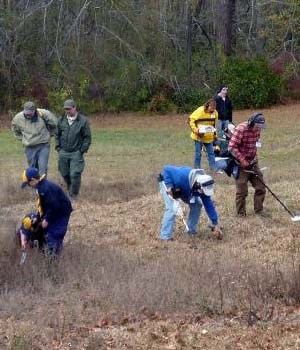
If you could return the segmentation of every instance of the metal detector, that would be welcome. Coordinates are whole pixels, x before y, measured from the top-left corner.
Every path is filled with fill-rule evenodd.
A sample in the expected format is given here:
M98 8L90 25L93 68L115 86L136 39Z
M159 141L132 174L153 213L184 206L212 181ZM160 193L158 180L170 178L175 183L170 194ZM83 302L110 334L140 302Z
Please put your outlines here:
M291 216L291 220L294 222L300 221L300 215L297 215L283 203L267 185L254 170L249 170L243 169L243 171L250 173L252 173L271 194L282 206L290 215Z

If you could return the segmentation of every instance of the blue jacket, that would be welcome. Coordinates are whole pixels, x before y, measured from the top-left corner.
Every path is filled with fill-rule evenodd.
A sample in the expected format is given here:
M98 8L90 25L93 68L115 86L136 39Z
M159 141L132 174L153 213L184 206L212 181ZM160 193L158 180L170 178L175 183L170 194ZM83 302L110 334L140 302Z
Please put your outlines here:
M46 219L50 224L52 220L55 221L60 218L69 217L72 210L72 206L70 200L60 186L46 179L42 179L37 186L37 192L39 197L40 213L42 219Z
M163 171L162 175L167 188L173 188L177 192L179 189L179 198L186 203L190 204L191 198L198 195L201 199L204 206L206 212L213 225L218 225L218 215L215 207L213 202L211 198L202 193L196 192L192 192L189 182L189 175L192 169L191 167L185 166L175 166L167 165L163 167Z

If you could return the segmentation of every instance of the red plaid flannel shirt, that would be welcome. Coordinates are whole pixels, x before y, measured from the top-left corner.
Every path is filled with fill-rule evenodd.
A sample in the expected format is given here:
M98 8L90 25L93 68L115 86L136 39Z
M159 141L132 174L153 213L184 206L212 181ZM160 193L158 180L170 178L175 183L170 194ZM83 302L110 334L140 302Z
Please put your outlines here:
M235 158L240 162L244 160L251 161L256 157L257 150L256 143L260 137L260 130L254 129L248 126L247 121L238 125L235 130L230 140L228 149L232 152Z

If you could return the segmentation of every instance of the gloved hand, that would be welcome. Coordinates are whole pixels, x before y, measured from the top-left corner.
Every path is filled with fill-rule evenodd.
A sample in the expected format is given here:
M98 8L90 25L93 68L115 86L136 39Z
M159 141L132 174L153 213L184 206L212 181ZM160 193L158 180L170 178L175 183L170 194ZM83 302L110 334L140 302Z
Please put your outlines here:
M58 153L60 151L60 147L61 146L57 145L56 144L55 149Z
M217 146L214 146L214 151L217 153L219 153L221 149L219 145L215 145Z

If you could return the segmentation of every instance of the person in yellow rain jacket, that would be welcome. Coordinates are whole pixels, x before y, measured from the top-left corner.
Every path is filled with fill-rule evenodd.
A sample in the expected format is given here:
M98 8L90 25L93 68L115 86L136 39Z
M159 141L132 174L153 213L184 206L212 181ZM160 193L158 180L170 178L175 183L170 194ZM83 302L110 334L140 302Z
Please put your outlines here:
M214 150L213 145L213 141L217 139L216 132L216 128L218 121L218 113L216 110L216 103L213 99L209 99L205 104L194 111L189 117L189 123L191 130L191 137L195 144L195 149L194 168L201 168L201 157L202 147L204 146L206 150L207 155L210 169L213 173L216 170Z

